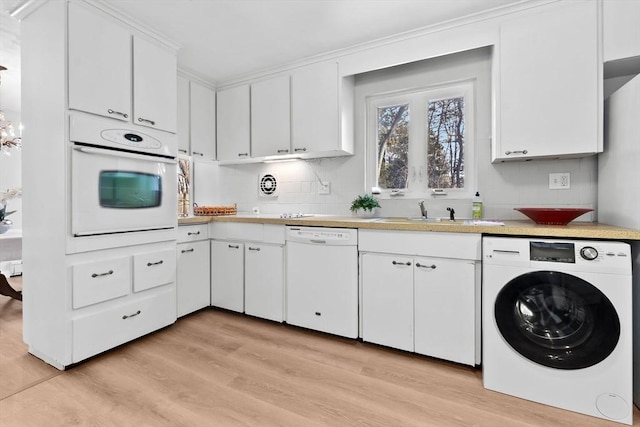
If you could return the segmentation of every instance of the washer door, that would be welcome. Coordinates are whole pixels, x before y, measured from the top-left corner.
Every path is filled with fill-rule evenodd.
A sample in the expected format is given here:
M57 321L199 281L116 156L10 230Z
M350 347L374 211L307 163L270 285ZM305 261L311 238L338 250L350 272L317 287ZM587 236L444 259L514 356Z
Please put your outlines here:
M548 367L560 369L580 369L595 365L605 359L616 347L620 334L620 321L614 307L607 297L594 286L580 278L565 273L552 271L537 271L518 276L506 284L498 294L495 303L495 317L498 328L503 337L514 350L531 361Z

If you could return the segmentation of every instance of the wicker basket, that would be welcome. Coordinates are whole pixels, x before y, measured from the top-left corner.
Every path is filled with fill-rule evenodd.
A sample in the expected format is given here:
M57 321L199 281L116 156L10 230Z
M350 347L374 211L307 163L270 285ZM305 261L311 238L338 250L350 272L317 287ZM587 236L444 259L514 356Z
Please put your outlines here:
M199 216L212 216L233 215L237 215L237 205L235 204L231 206L199 206L194 203L194 215Z

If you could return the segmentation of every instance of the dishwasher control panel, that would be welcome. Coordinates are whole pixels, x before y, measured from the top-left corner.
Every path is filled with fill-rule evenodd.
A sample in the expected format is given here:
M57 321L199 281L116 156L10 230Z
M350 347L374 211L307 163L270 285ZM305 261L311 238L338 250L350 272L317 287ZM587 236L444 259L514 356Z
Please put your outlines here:
M322 243L330 245L357 245L357 229L330 228L324 227L297 227L292 226L287 227L286 238L287 241L294 241L310 243Z

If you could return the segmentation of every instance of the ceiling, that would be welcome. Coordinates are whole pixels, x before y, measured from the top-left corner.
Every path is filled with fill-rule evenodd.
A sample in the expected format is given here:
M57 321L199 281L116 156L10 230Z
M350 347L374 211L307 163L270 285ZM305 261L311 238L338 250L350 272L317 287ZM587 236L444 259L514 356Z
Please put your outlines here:
M178 63L180 68L216 84L309 57L342 49L450 20L523 1L519 0L93 0L101 3L159 33L179 46ZM0 0L0 63L10 69L3 73L2 105L7 102L8 91L3 87L16 84L14 78L8 76L19 71L19 25L7 15L25 0Z

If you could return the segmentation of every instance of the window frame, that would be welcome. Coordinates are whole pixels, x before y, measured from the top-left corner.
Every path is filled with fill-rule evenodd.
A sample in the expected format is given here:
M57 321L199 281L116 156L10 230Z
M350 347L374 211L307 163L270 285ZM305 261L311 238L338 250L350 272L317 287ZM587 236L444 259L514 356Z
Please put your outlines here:
M427 124L428 102L436 100L464 96L465 101L464 114L465 125L464 138L464 188L446 188L438 195L452 199L473 197L477 183L476 145L476 78L471 78L421 87L375 94L365 97L365 179L367 188L378 187L377 167L378 133L378 108L392 105L409 104L409 150L407 188L401 190L380 188L380 197L384 199L393 197L399 192L411 198L424 198L433 195L433 189L428 187L427 154Z

